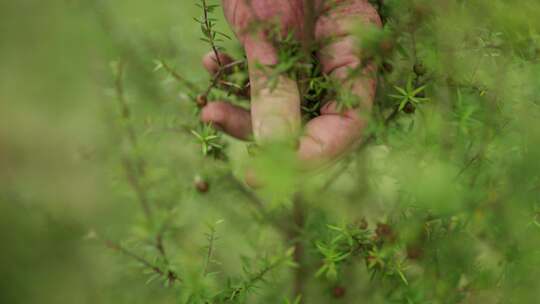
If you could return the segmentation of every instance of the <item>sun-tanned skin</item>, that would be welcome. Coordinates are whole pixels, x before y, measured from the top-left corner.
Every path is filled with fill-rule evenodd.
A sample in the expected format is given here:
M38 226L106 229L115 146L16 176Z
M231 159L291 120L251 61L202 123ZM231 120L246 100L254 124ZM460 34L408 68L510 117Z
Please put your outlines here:
M319 41L333 40L320 49L318 55L324 73L339 80L347 78L349 69L353 69L362 64L356 44L349 30L351 24L381 25L380 19L376 11L367 0L314 0L315 22L309 27L305 21L308 13L307 0L221 0L227 20L245 49L248 62L251 87L251 113L245 110L225 102L211 102L202 109L201 120L215 124L232 136L242 139L254 138L259 143L288 136L291 137L301 132L301 118L299 89L295 81L282 75L276 88L271 91L265 73L261 72L260 64L270 67L278 62L277 52L263 29L255 30L252 25L258 22L274 22L278 20L283 32L293 31L299 40L310 36ZM373 76L373 66L367 65L363 76L346 83L362 102L358 109L352 109L342 112L337 111L335 102L331 102L324 106L320 116L308 122L301 134L298 150L298 157L310 166L318 166L338 158L361 140L366 123L365 114L369 112L375 95L376 82ZM218 68L214 54L210 53L203 60L204 67L213 74ZM227 63L233 60L225 54L220 54L221 61Z

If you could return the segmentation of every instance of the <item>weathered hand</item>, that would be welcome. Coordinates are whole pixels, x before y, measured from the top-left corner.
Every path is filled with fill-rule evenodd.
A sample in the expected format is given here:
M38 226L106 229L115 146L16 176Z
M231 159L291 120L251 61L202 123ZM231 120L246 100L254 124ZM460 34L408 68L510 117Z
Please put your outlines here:
M203 108L201 118L203 122L212 122L231 135L241 139L247 139L254 135L256 141L261 142L283 137L292 136L300 133L301 123L300 96L297 82L281 75L276 89L271 90L264 72L255 63L270 67L278 62L277 51L268 37L264 28L253 26L262 22L279 22L283 32L293 31L299 40L309 36L319 41L325 41L332 37L331 42L323 46L317 54L321 63L323 72L338 80L347 78L349 69L354 69L362 64L359 51L350 30L350 24L360 22L364 24L380 26L380 20L376 11L367 0L317 0L313 5L314 10L308 10L307 0L222 0L225 16L245 49L248 61L251 87L251 113L243 109L224 102L212 102ZM339 157L361 140L366 123L362 114L369 112L375 93L376 81L370 74L374 68L370 64L364 70L365 75L345 83L362 102L359 108L338 112L335 101L327 103L321 110L321 116L315 118L306 125L301 137L298 152L299 158L309 166L316 166ZM218 68L214 53L206 55L203 62L210 73L215 73ZM306 21L308 12L316 12L312 26ZM221 61L226 63L232 61L226 54L219 54Z

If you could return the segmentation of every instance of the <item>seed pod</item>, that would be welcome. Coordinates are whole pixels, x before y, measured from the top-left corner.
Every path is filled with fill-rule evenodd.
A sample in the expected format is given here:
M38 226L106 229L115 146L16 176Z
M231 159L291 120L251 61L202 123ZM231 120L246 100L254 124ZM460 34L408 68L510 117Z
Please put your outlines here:
M408 114L414 114L416 110L416 108L411 102L407 102L407 103L403 109L404 112Z
M392 64L388 62L384 62L382 65L382 68L383 72L389 74L393 72L393 68L394 69Z
M382 223L378 223L377 226L375 233L376 231L376 236L380 239L391 242L393 243L396 239L397 238L393 230L390 225Z
M205 193L209 191L209 183L199 176L195 178L194 185L196 189L199 193Z
M414 72L417 76L422 76L426 74L427 70L423 64L421 63L416 63L413 68Z
M196 98L196 103L199 108L202 108L206 106L208 102L207 101L207 97L204 95L198 95Z
M358 220L356 224L357 224L358 228L362 229L363 230L369 229L368 228L368 223L366 219L364 218L360 218L362 219Z
M332 294L334 298L342 298L344 297L346 293L346 289L344 287L340 286L335 286L332 290Z

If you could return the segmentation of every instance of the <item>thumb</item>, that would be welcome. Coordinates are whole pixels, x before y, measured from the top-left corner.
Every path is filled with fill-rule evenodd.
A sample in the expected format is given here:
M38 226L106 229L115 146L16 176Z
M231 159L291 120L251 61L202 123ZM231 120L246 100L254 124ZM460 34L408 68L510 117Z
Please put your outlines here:
M298 86L295 80L285 75L277 75L275 72L275 65L278 64L278 58L277 51L273 44L262 34L250 35L244 39L244 44L249 66L249 74L251 86L251 109L253 130L256 141L262 143L272 141L289 139L299 134L301 125L300 96Z

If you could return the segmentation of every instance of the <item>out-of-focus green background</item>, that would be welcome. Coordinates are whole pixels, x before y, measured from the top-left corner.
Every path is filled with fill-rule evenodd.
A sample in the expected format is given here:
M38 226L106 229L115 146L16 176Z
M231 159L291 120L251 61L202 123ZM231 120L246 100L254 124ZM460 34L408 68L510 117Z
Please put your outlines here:
M394 65L394 71L381 71L375 121L383 121L399 102L391 97L404 88L425 91L415 114L398 113L396 121L372 126L377 139L369 149L349 154L345 175L321 174L335 182L321 192L318 178L297 180L290 155L271 150L267 163L262 152L261 171L272 177L261 196L280 198L262 206L263 213L245 204L253 196L233 182L229 164L201 156L200 147L189 130L197 127L196 108L183 88L162 70L156 68L156 59L166 60L176 71L204 89L209 78L199 61L209 49L194 18L202 14L191 0L126 1L86 0L0 1L0 303L173 303L192 295L212 300L217 291L232 291L226 281L251 281L243 266L259 269L261 257L283 254L294 242L269 225L264 215L288 216L292 205L278 201L302 185L308 207L301 237L306 249L306 303L350 303L364 297L376 303L388 303L390 296L408 303L497 303L497 297L527 304L538 297L540 204L539 197L539 83L540 25L534 15L540 5L534 1L464 1L386 0L387 29L397 45L392 55L380 59ZM173 217L165 243L169 250L170 266L186 280L174 288L164 288L157 282L144 284L149 277L134 260L108 249L95 235L119 242L144 257L156 257L156 247L144 243L157 231L143 219L136 193L122 167L123 160L140 156L148 167L143 184L160 224ZM335 262L335 251L346 250L333 235L348 223L357 228L365 216L369 229L361 229L380 252L357 252ZM278 303L291 293L294 272L283 266L267 286L248 296L260 303ZM209 269L221 274L207 278L204 264L207 223L225 219L217 234L220 238ZM132 113L129 122L122 119L115 91L114 68L120 61L125 68L124 97ZM245 154L244 144L227 139L231 162ZM192 183L197 174L209 182L211 191L199 194ZM424 244L425 258L411 258L408 245ZM136 149L125 139L130 126L141 143ZM222 43L230 53L240 55L233 39ZM344 299L337 299L334 288L340 284L348 289ZM220 30L230 33L220 13L216 13ZM326 276L314 274L325 265L332 265ZM369 280L369 275L381 270L381 279ZM382 257L387 262L369 266L370 261ZM417 64L423 61L427 72L418 73ZM414 77L416 88L406 88ZM284 216L280 224L294 221Z
M160 292L144 286L144 277L126 275L117 264L113 254L102 246L84 238L94 228L115 233L115 225L123 227L122 219L135 209L133 205L113 198L108 191L109 187L102 165L108 164L107 150L120 144L114 134L114 122L117 108L107 89L113 85L109 62L123 58L129 62L128 68L135 70L138 91L132 91L131 102L151 110L170 101L172 110L182 111L181 106L176 106L176 91L161 93L162 77L155 76L153 60L161 56L171 61L179 71L195 80L208 79L200 65L200 58L208 49L200 40L200 29L193 19L201 14L192 1L157 0L153 1L110 1L22 0L0 2L0 282L0 303L148 303L148 294L158 303Z

